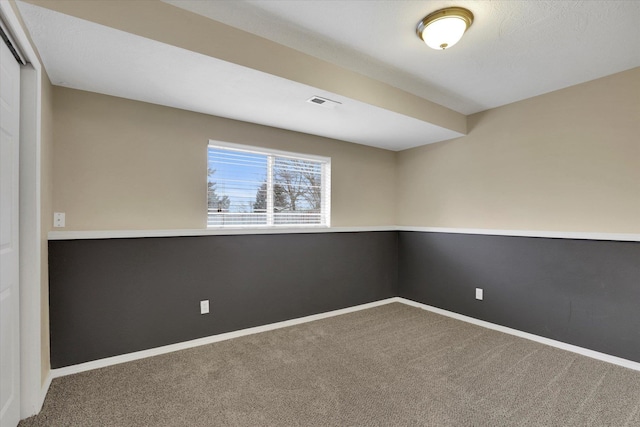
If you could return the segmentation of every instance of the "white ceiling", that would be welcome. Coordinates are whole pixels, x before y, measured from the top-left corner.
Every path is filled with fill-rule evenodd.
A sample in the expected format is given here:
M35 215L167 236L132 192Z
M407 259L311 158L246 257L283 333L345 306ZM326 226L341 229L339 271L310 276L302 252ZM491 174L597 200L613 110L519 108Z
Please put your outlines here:
M459 1L454 4L473 10L475 22L460 43L446 51L432 51L418 39L414 31L416 23L429 12L455 3L448 1L394 1L326 0L304 1L276 0L242 1L162 0L172 4L253 33L392 85L465 114L481 111L635 67L640 66L640 1ZM456 137L461 134L410 117L272 75L18 1L20 10L54 84L313 134L393 150L399 150ZM327 109L304 102L316 94L343 103L334 109Z
M52 84L93 92L105 94L291 130L392 150L400 150L462 136L462 134L410 117L282 78L159 42L25 3L20 3L20 9L38 48ZM342 103L331 109L306 102L311 96L320 96Z
M242 1L163 0L163 1L258 35L374 78L465 114L478 112L640 66L640 0L557 0L551 1L485 0L481 1L341 0L262 0ZM436 51L427 47L415 34L416 24L430 12L452 5L468 8L476 16L473 25L455 47L445 51Z

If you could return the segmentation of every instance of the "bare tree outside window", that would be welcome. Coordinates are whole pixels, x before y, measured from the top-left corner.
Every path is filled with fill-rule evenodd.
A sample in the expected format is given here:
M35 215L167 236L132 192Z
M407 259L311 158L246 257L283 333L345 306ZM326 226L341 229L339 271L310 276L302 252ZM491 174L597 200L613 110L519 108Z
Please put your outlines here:
M322 197L321 185L321 173L318 167L312 163L307 161L295 159L279 158L276 162L274 173L274 185L279 186L283 193L283 197L279 204L275 203L275 209L282 212L293 212L297 211L316 212L320 213Z
M219 212L225 212L229 210L230 202L231 202L228 196L226 195L219 196L217 193L217 183L212 180L216 170L208 167L207 174L208 178L207 182L208 208L209 210L213 210Z

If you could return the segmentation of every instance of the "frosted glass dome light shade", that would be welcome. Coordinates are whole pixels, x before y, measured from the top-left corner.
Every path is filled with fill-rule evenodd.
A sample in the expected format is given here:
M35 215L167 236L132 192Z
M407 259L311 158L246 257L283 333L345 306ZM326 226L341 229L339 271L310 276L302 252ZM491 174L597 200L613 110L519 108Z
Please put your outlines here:
M473 14L466 9L455 7L438 10L430 14L419 23L416 29L418 36L430 47L437 50L443 50L449 48L457 43L471 25L473 21Z
M456 17L447 17L434 22L424 29L422 36L425 43L430 47L437 50L449 48L457 43L462 37L466 29L466 24L463 20Z

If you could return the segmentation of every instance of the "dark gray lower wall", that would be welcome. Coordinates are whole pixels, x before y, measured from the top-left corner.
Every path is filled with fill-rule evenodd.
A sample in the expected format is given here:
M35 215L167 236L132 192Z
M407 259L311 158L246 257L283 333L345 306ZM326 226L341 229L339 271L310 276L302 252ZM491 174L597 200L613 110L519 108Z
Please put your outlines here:
M640 363L640 243L455 234L412 232L399 232L399 293L402 297L501 325L635 361ZM484 301L475 300L475 287L484 288Z
M640 243L415 232L366 232L302 234L218 236L60 241L50 241L50 307L52 368L57 368L111 356L357 305L394 296L399 296L508 327L640 362ZM212 314L199 315L199 300L210 299ZM484 288L485 300L475 301L475 287Z
M362 304L397 295L397 232L368 232L364 233L334 233L218 236L49 241L51 365L56 368L188 340ZM199 300L210 299L211 315L199 314Z

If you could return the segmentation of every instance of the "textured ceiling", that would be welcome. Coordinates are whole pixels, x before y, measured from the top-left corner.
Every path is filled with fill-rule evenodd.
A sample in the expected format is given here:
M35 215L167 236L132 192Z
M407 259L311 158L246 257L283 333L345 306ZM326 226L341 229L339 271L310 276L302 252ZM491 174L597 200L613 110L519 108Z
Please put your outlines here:
M116 0L102 1L29 0L16 2L54 84L323 136L393 150L400 150L460 136L466 126L467 115L640 66L640 1L489 1L273 0L245 1L161 0ZM449 5L465 6L475 14L474 24L457 45L443 52L430 49L415 36L415 24L426 14ZM313 95L334 99L343 103L332 111L304 102Z
M162 0L174 5L228 24L372 77L465 114L481 111L640 66L640 1L589 0L523 1L457 1L265 0L243 1ZM464 6L475 14L475 22L459 44L447 51L435 51L425 46L415 35L415 25L425 14L450 5Z

